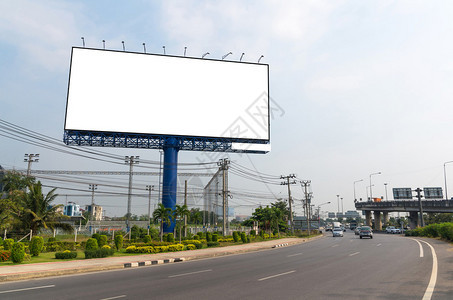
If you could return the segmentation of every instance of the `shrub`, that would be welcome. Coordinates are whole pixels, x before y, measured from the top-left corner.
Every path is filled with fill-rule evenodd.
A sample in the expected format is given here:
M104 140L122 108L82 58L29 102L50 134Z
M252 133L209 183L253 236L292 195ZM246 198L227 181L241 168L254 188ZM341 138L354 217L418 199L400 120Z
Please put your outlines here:
M114 253L114 249L99 248L101 249L93 250L86 250L85 253L85 257L86 259L97 258L103 258L108 256L112 256Z
M108 245L104 245L100 248L105 249L110 249L112 248Z
M453 241L453 223L449 222L450 223L444 223L439 226L439 236L444 239L446 239L450 241Z
M108 244L108 240L107 235L100 235L98 240L96 241L98 241L98 245L100 248L103 247L103 246Z
M168 251L168 247L170 246L158 246L154 247L154 249L156 253L166 252Z
M184 245L182 244L175 244L173 245L169 245L168 247L168 251L173 252L180 251L184 250Z
M52 242L56 242L56 238L54 237L49 237L47 241L48 243Z
M130 246L126 248L126 253L155 253L154 247L150 246L138 247L134 246Z
M150 243L152 240L151 236L149 235L145 235L144 240L145 243Z
M3 239L4 238L0 237L0 246L3 246Z
M256 235L256 231L255 230L251 230L250 233L251 236L255 237Z
M8 261L9 260L11 256L11 252L8 250L0 250L0 262Z
M199 240L200 238L200 236L198 234L193 237L194 240Z
M96 239L95 238L91 238L89 239L88 239L86 243L85 250L90 251L96 250L100 247L98 247L98 243Z
M66 250L62 252L56 252L55 254L55 258L58 259L75 259L77 256L77 252L75 251Z
M197 234L199 237L199 239L202 239L203 237L203 232L197 232Z
M123 236L121 235L116 235L114 239L115 246L118 252L121 248L122 250L123 244Z
M218 242L234 242L234 239L232 238L222 238L218 239Z
M5 239L3 244L4 248L4 250L12 250L12 247L14 243L14 240L12 239Z
M207 242L207 246L210 247L215 247L219 246L219 242L214 242L210 241L212 242Z
M245 232L241 232L240 236L241 238L241 240L243 243L247 243L247 238Z
M218 240L218 234L213 234L212 236L212 240L213 242L217 242Z
M234 231L233 234L233 239L235 243L239 242L239 233L236 231Z
M193 244L187 244L186 246L187 250L194 250L198 248Z
M175 241L175 239L173 233L168 233L167 236L167 242L174 243Z
M208 232L206 232L206 241L209 242L207 243L212 242L212 233Z
M269 239L270 238L269 234L264 233L263 236L264 239Z
M25 257L25 247L23 243L14 243L12 247L11 254L11 258L14 263L22 263Z
M30 254L33 256L38 256L41 252L43 248L44 244L44 239L40 236L34 236L31 241L30 244L29 248L30 250Z

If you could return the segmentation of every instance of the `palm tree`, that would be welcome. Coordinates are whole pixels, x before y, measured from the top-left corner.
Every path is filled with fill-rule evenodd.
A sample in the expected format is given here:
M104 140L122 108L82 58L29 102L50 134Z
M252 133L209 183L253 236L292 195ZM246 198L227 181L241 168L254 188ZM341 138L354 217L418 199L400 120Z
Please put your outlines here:
M191 221L194 222L195 222L195 230L197 233L197 228L198 222L201 222L202 220L202 215L199 209L192 209L191 212Z
M160 239L162 243L163 237L163 226L165 222L168 225L172 224L171 223L172 216L172 212L171 208L169 208L165 207L161 202L158 206L158 208L154 210L153 215L153 220L157 222L158 221L160 221Z
M189 215L190 213L190 212L187 207L187 205L176 205L174 211L173 210L175 221L178 217L180 219L179 224L179 243L181 243L181 239L182 223L184 219L184 217Z
M58 212L59 208L63 206L62 204L58 205L52 205L52 203L58 195L55 192L56 188L52 189L48 194L44 195L42 191L42 185L40 181L28 185L29 191L22 199L23 213L22 221L25 228L30 228L35 235L40 228L49 228L53 229L57 227L62 228L68 231L72 230L72 226L69 224L60 222L59 219L63 217L62 213Z

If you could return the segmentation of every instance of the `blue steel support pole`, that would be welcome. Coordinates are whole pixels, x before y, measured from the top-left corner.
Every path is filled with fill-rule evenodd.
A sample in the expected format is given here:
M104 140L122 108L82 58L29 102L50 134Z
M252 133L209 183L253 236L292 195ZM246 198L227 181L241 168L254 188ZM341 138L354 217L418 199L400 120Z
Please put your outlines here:
M177 188L177 173L178 153L179 149L178 144L176 139L169 143L164 146L164 158L163 175L162 202L165 207L168 208L174 209L176 204ZM175 223L173 219L170 225L167 225L165 222L163 229L164 233L171 233L174 231Z

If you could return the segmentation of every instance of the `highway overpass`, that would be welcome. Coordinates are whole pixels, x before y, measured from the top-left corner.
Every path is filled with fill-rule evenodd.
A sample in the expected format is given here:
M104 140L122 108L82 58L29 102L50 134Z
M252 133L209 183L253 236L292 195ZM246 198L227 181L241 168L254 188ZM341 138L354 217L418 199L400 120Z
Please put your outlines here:
M420 225L419 212L420 210L419 201L407 200L392 200L394 201L370 202L356 202L355 206L357 210L365 211L365 221L368 226L371 226L371 213L374 212L375 225L375 229L382 230L382 225L380 215L383 213L384 223L388 222L388 212L409 212L410 227L414 228ZM453 213L453 200L422 200L422 211L428 213Z

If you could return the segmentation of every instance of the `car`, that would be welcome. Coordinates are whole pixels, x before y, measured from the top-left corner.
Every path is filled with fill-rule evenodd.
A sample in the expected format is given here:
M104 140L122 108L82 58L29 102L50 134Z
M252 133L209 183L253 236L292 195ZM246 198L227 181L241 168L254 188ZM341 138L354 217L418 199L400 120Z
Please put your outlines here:
M325 227L325 231L327 232L328 231L332 231L332 227L328 225L328 226Z
M386 233L388 234L391 233L395 233L391 231L395 229L395 226L387 226L386 229Z
M334 237L343 237L344 233L342 229L338 227L337 227L332 230L333 236Z
M373 233L371 227L367 226L362 226L359 233L359 234L361 240L363 237L368 237L372 239L373 237Z
M355 233L355 235L359 235L361 227L356 227L354 231Z
M402 233L400 228L393 228L391 231L392 234L401 234Z

